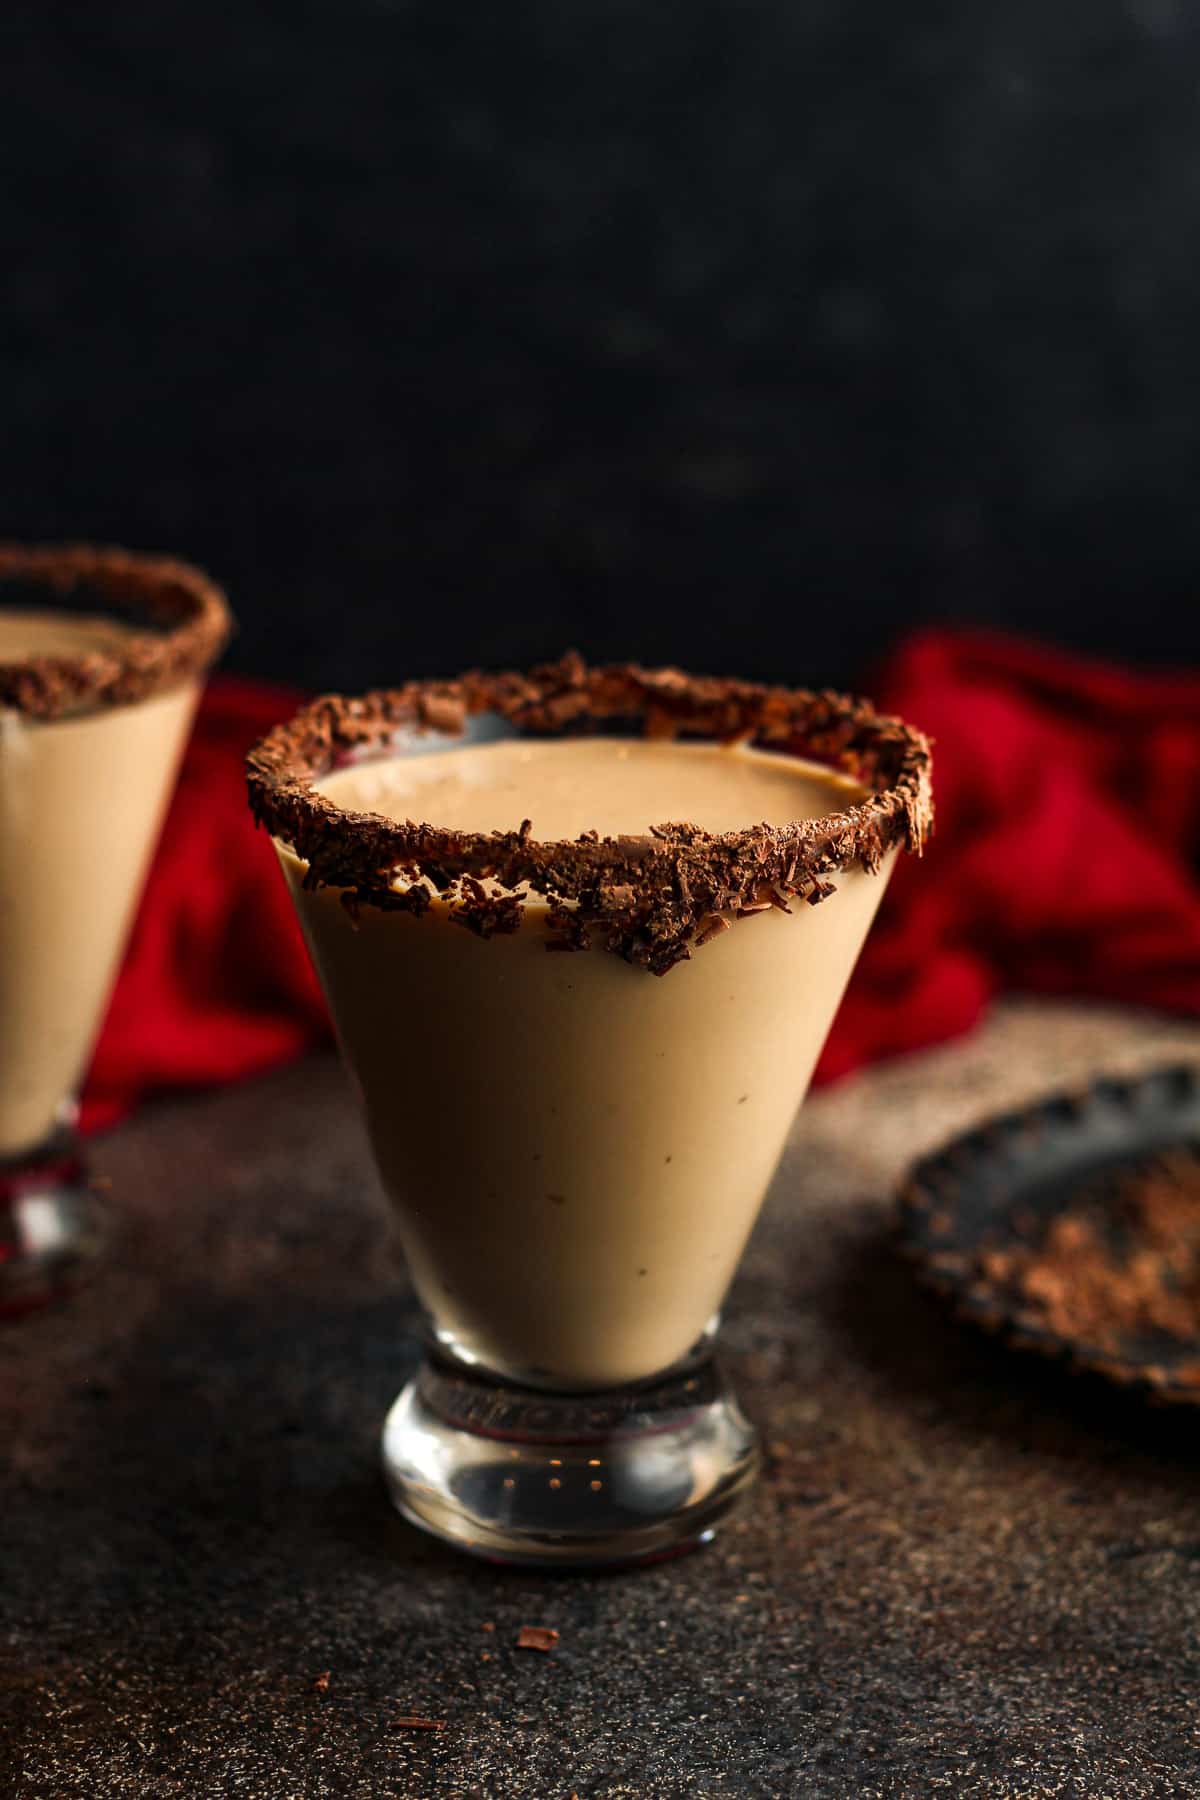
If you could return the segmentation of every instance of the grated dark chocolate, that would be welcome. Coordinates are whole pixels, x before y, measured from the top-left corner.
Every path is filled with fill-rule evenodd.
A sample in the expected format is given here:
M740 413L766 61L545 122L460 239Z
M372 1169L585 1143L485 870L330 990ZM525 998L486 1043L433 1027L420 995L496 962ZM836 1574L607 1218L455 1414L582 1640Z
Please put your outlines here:
M22 603L37 595L56 606L78 601L80 611L104 613L106 606L144 621L150 629L135 631L112 647L71 656L33 656L16 660L0 660L0 705L37 719L50 720L91 707L131 705L201 674L217 659L233 624L224 594L202 571L175 559L87 545L34 546L0 542L0 607L9 591L20 587Z
M787 905L792 897L816 904L834 891L828 876L857 865L874 872L895 845L919 854L932 827L929 742L918 730L876 712L866 699L623 665L591 668L572 653L525 673L469 673L454 681L412 683L358 697L322 696L263 738L246 759L250 803L256 819L307 863L306 887L341 889L346 906L427 911L431 887L448 902L453 920L484 937L519 928L528 891L548 902L548 950L604 949L656 974L664 974L736 918ZM592 830L569 842L537 842L525 821L519 831L474 834L342 808L314 789L315 782L356 755L388 750L401 731L461 734L469 717L496 713L524 734L573 735L614 721L638 723L646 737L744 741L816 762L867 789L866 799L834 814L778 827L759 824L719 835L682 821L654 825L646 835L602 838Z

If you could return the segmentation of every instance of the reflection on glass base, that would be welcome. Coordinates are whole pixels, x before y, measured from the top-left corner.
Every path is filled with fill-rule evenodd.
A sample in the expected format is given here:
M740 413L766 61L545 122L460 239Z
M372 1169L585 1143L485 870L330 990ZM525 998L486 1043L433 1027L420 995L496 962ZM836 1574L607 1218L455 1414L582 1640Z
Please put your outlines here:
M663 1558L707 1542L753 1480L759 1460L756 1436L713 1361L662 1382L615 1393L564 1395L519 1388L450 1364L435 1352L401 1393L387 1417L382 1440L383 1468L393 1502L407 1520L465 1551L490 1560L526 1567L614 1567Z
M105 1209L90 1188L75 1138L63 1133L34 1156L0 1163L0 1317L9 1317L37 1308L76 1289L91 1276L105 1248L108 1236Z

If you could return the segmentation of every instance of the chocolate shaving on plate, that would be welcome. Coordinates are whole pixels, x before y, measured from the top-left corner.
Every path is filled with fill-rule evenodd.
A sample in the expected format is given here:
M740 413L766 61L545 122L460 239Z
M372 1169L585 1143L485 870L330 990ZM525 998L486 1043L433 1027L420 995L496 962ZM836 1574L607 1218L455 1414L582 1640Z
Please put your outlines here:
M68 656L39 655L0 661L0 705L35 719L50 720L91 707L129 705L202 675L220 654L233 624L223 592L200 570L174 559L87 545L33 546L0 542L0 609L18 594L21 607L38 605L103 616L107 609L144 620L146 629L124 633L108 647Z
M873 873L896 845L919 854L931 829L930 748L925 736L897 719L879 715L863 699L624 665L590 668L572 653L527 673L470 674L448 682L416 682L355 698L325 695L264 737L247 758L248 789L254 817L307 863L306 887L340 889L345 905L425 913L433 890L448 902L454 920L484 938L520 928L529 892L547 900L548 949L602 948L661 976L719 933L712 920L780 908L794 895L815 903L834 891L829 875L858 865ZM816 762L865 788L866 798L838 812L778 827L752 823L737 831L711 834L686 821L651 825L644 835L601 838L592 830L572 841L537 842L528 830L469 833L342 808L314 788L321 777L362 757L401 752L406 733L461 734L469 718L495 714L528 735L578 734L616 720L655 740L679 736L752 744Z
M1182 1148L1167 1152L1122 1181L1114 1202L1104 1205L1084 1191L1074 1206L1054 1218L1040 1243L982 1249L977 1256L981 1273L992 1286L1019 1304L1025 1318L1067 1338L1111 1352L1121 1352L1130 1336L1159 1334L1186 1344L1200 1340L1200 1155Z
M560 1635L557 1629L543 1626L526 1625L521 1627L517 1641L517 1647L547 1653L557 1645Z

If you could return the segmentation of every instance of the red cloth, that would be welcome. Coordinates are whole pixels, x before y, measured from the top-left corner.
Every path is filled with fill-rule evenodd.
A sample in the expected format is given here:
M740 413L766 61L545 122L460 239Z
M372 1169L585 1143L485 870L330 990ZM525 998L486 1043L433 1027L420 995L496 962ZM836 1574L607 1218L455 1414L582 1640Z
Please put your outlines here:
M823 1056L819 1076L827 1079L875 1058L930 1044L969 1028L1001 989L1094 996L1197 1014L1200 1005L1200 676L1144 676L991 634L942 632L916 636L891 659L875 686L880 705L913 720L935 738L936 839L923 860L903 859ZM329 1035L325 1014L269 844L246 810L241 765L246 746L297 703L291 691L219 677L206 696L87 1089L86 1124L109 1123L148 1091L236 1080L287 1061Z
M934 739L935 839L922 860L903 858L821 1061L819 1077L839 1075L865 1061L927 1045L968 1029L1000 990L1097 997L1191 1014L1200 1013L1200 675L1137 675L1085 658L986 632L928 632L902 645L876 682L879 705L916 723Z
M257 830L248 811L242 767L248 745L296 708L301 697L289 689L220 676L207 689L84 1093L84 1129L108 1125L150 1092L237 1080L285 1063L328 1035L326 1013L267 834Z

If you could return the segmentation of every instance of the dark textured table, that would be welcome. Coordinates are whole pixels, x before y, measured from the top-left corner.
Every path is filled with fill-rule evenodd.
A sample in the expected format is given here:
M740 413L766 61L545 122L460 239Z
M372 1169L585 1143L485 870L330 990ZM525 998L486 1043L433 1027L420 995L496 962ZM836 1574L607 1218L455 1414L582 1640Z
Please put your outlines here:
M888 1244L889 1196L911 1156L990 1110L1085 1073L1200 1053L1200 1034L1123 1014L1009 1006L974 1040L846 1083L809 1103L785 1164L731 1300L728 1341L743 1392L770 1444L770 1470L745 1516L704 1553L633 1575L536 1579L472 1564L420 1537L388 1512L374 1462L381 1415L413 1362L413 1309L339 1072L325 1059L229 1094L150 1110L99 1149L126 1221L118 1262L69 1307L0 1332L0 1793L28 1800L243 1796L258 1800L410 1796L880 1796L1200 1796L1200 1420L1139 1405L971 1336L916 1290ZM562 1634L550 1655L515 1648L527 1622ZM413 1713L446 1721L438 1733L397 1724Z

